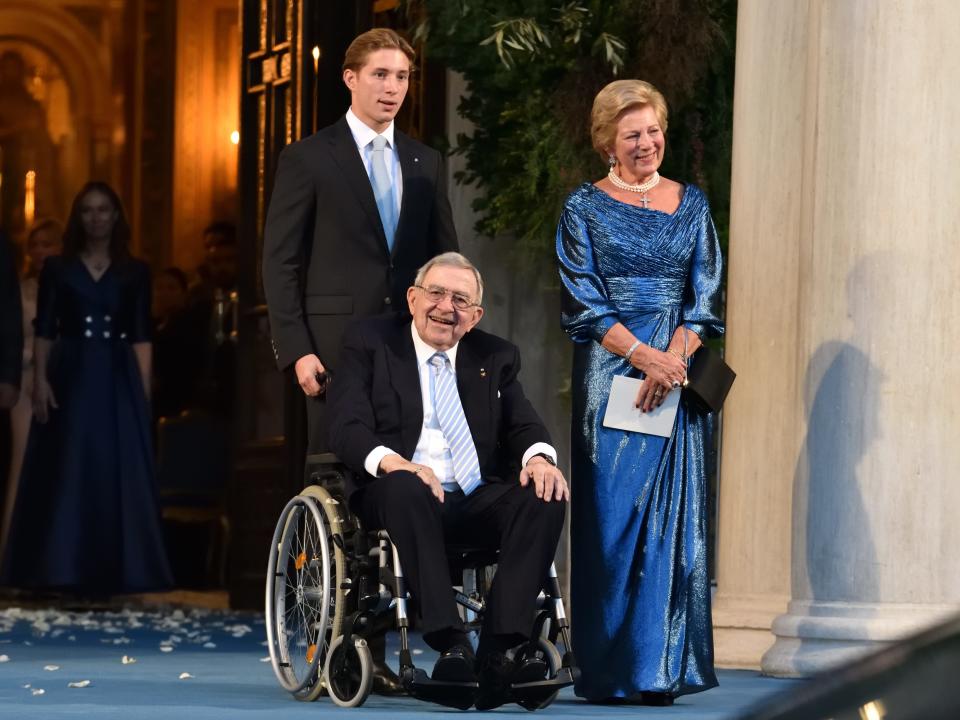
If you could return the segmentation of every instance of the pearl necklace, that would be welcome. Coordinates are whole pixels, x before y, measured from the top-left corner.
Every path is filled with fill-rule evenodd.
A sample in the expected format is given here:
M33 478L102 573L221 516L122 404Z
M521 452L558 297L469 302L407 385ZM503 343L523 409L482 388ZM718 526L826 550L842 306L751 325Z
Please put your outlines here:
M645 194L656 186L660 181L661 177L656 170L649 180L643 183L632 184L625 181L611 168L608 174L609 179L613 185L620 189L632 192Z

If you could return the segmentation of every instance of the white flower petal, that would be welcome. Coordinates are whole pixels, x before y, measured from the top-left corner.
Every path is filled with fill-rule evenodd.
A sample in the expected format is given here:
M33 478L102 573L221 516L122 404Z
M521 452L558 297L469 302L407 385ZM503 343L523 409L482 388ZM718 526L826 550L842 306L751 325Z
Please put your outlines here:
M263 663L271 662L271 657L269 656L264 657L260 658L260 662Z
M44 666L43 670L53 672L51 671L56 671L60 669L60 665L58 665L49 664Z
M174 648L171 646L162 646L159 648L161 652L166 653L172 652Z
M137 662L136 658L125 655L124 655L121 660L122 664L127 665L129 664L133 664Z
M187 672L183 672L179 675L179 679L189 679L194 677L193 675Z
M69 682L67 686L69 688L86 688L91 684L91 680L80 680L82 681Z
M37 696L45 694L45 690L41 688L36 688L31 690L31 693L33 696Z
M210 649L216 648L216 644L212 642L207 642L203 644L204 649L205 648Z
M5 654L1 654L3 655L0 655L0 663L3 663L11 661L10 660L9 656Z

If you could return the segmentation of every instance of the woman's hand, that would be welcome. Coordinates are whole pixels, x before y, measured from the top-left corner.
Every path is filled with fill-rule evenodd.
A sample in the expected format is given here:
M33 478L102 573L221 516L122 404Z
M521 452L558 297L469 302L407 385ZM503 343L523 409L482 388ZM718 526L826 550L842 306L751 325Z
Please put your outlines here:
M644 372L646 377L640 387L636 400L636 406L646 413L662 404L668 393L680 387L686 378L686 363L674 354L660 351L646 345L644 352L640 356L635 352L631 359L631 365Z
M45 423L49 420L49 409L59 409L52 390L47 378L36 378L33 396L33 413L38 422Z

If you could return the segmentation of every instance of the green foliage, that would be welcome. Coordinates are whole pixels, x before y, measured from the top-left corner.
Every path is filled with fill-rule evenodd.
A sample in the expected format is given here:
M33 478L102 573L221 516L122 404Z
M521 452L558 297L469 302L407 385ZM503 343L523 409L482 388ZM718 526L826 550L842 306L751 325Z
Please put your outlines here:
M451 150L466 157L466 169L457 180L477 186L478 233L514 236L521 257L539 265L553 256L555 227L565 198L579 183L596 180L607 171L603 159L590 147L589 114L595 94L612 79L632 76L649 81L664 93L671 110L663 175L701 186L710 197L717 225L725 242L728 219L736 0L419 0L420 17L426 18L413 32L425 39L428 55L463 75L469 93L459 101L459 113L474 125L473 133L456 137Z

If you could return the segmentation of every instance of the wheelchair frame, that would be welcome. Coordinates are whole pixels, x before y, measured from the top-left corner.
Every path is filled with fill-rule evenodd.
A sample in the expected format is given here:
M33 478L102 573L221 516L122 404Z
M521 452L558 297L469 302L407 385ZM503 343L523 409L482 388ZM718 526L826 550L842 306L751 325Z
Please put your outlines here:
M347 708L362 705L372 690L373 660L365 638L394 626L400 634L400 679L410 696L463 710L472 706L477 683L436 682L414 664L409 645L408 591L398 554L385 531L365 531L343 502L346 468L331 454L308 457L309 485L287 503L276 525L268 562L265 604L267 636L272 667L281 686L299 700L314 701L326 692L336 704ZM529 711L548 706L562 688L572 685L579 673L570 644L569 629L555 566L551 566L546 588L542 591L528 649L542 653L548 669L545 679L511 686L512 699ZM477 632L482 621L487 569L497 561L493 551L447 546L451 564L464 574L461 587L452 586L456 602L463 608L467 632ZM564 654L555 646L561 640Z

